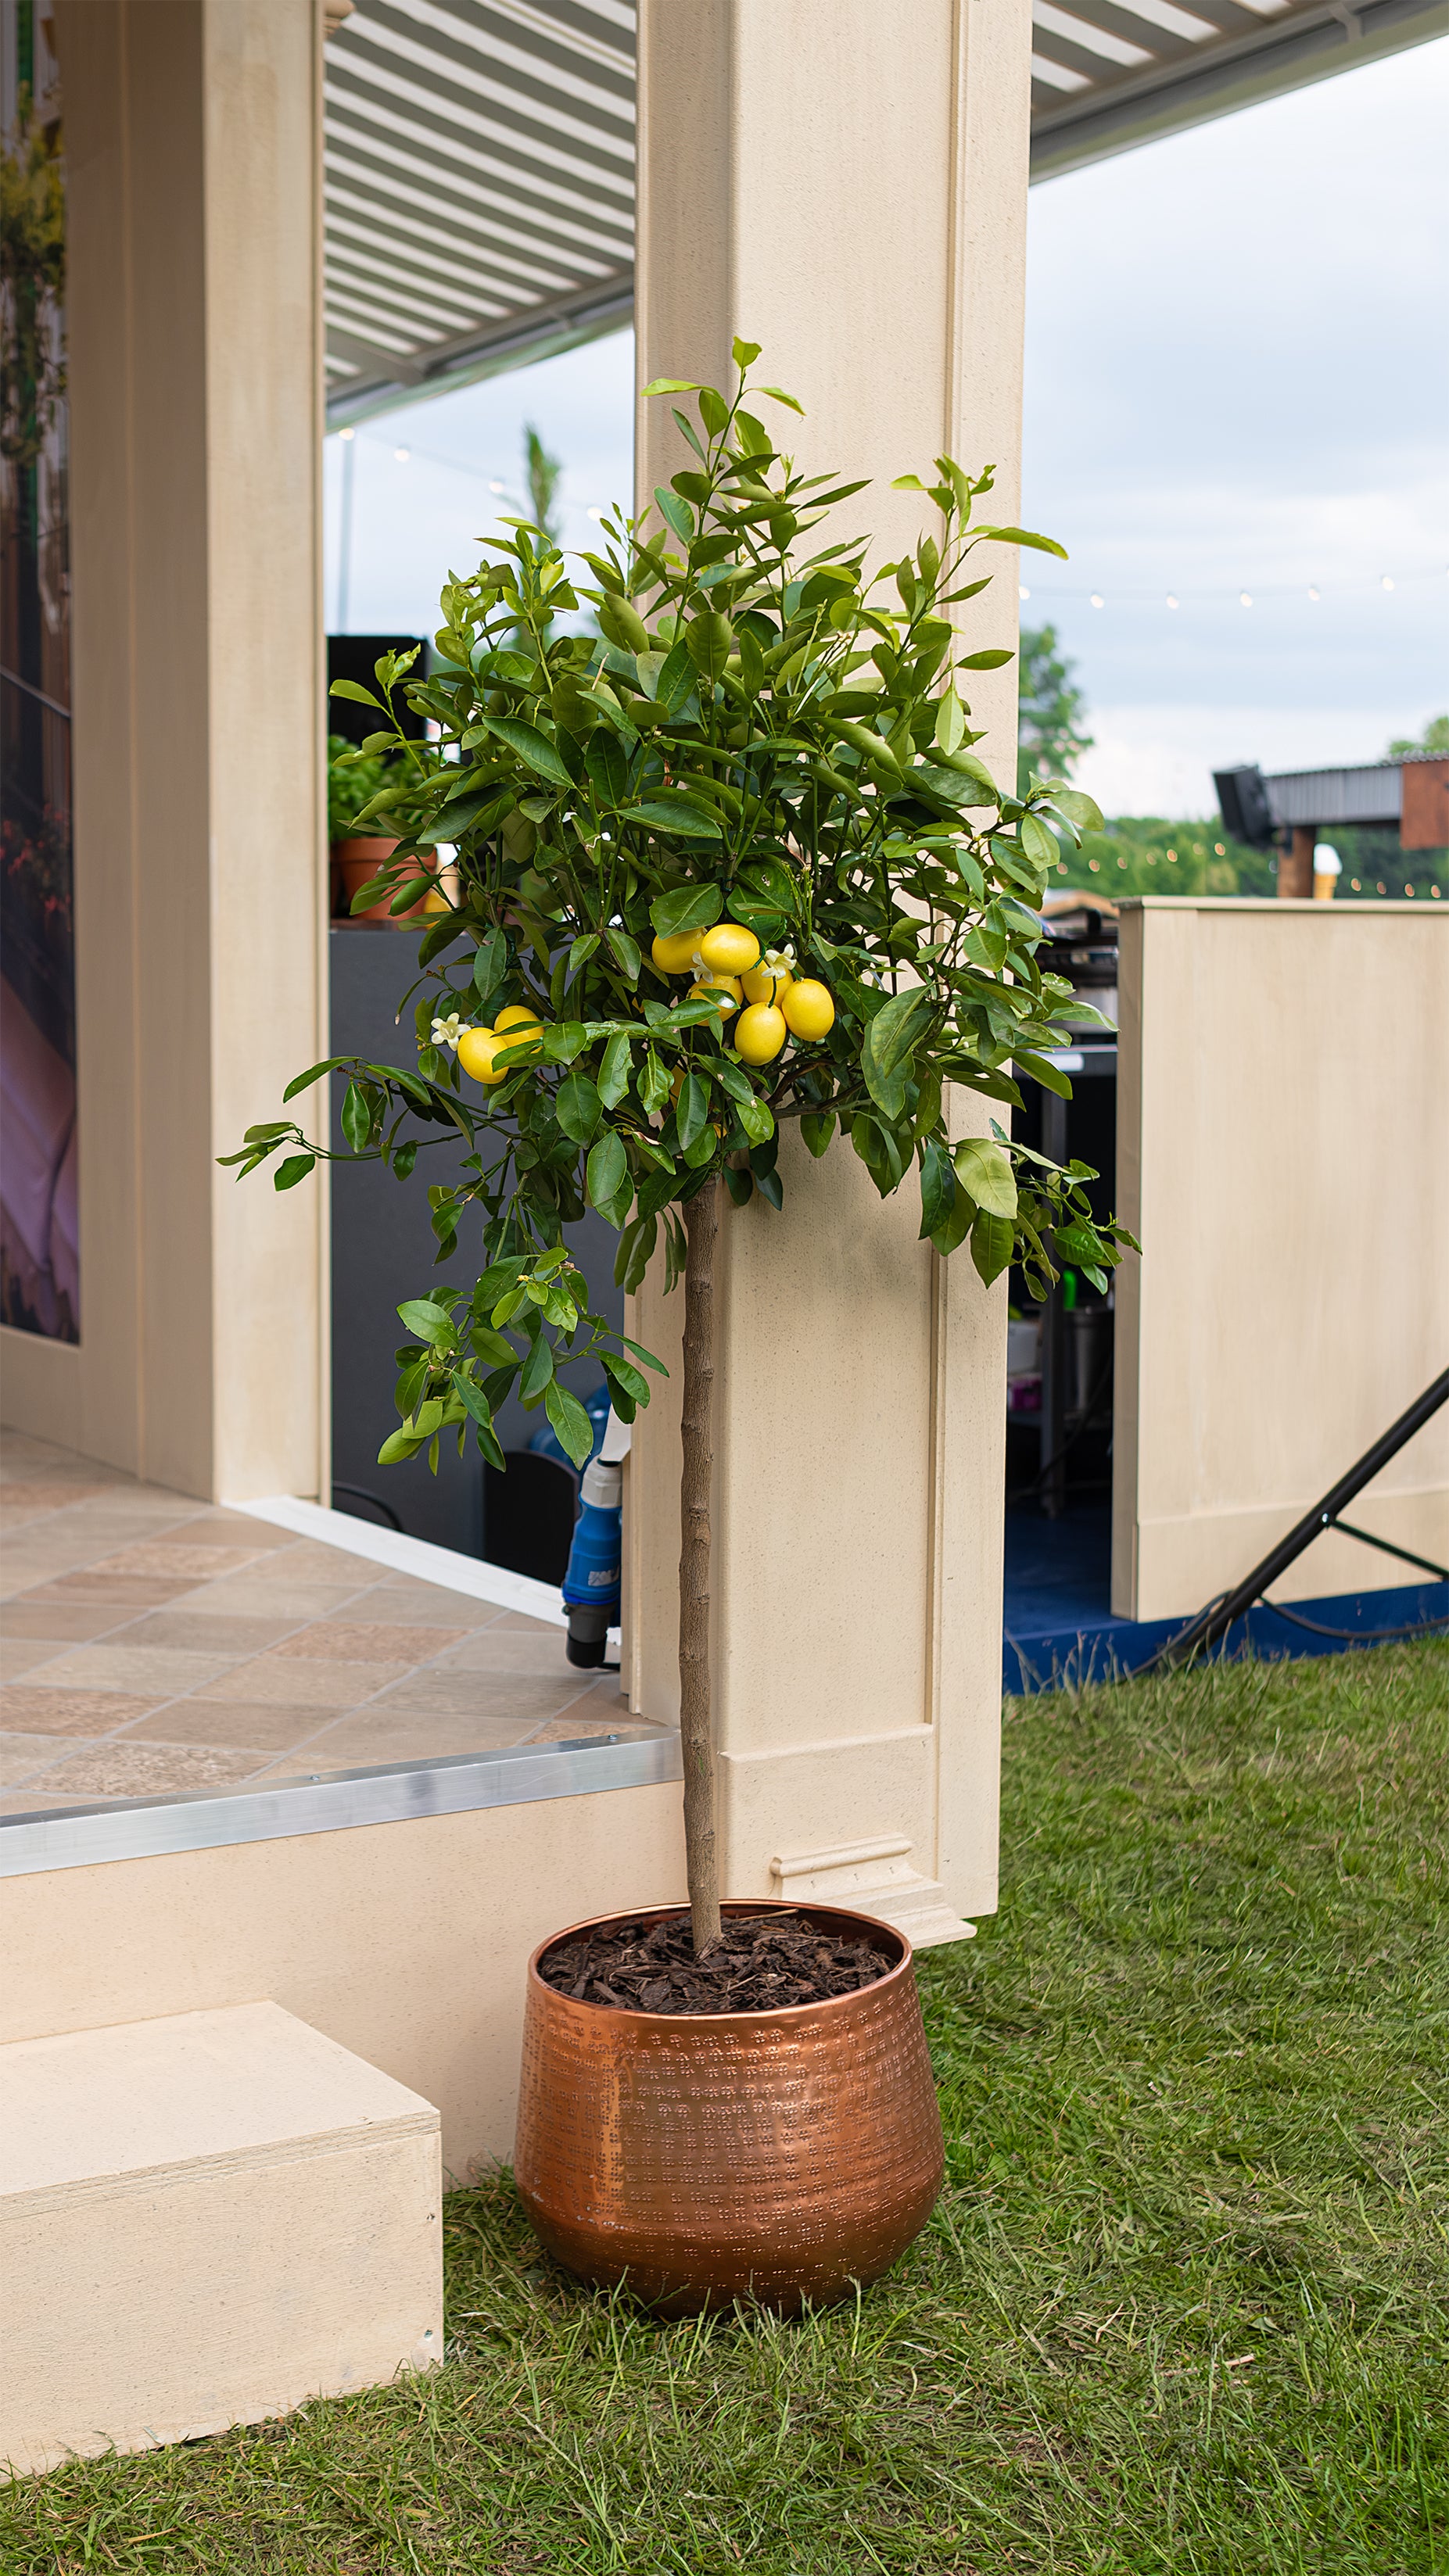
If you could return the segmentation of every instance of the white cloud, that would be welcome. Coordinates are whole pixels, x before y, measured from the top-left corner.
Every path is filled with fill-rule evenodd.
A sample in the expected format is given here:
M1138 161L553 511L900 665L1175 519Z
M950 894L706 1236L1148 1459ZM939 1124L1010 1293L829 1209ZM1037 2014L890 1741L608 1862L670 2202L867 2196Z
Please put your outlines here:
M1390 733L1413 729L1449 700L1449 340L1441 326L1449 221L1442 134L1449 97L1449 44L1438 42L1041 186L1031 198L1023 516L1068 545L1072 564L1034 570L1029 617L1054 622L1087 694L1097 746L1080 775L1117 812L1210 811L1209 768L1246 755L1275 768L1378 755Z
M1254 762L1266 772L1371 761L1381 757L1390 738L1406 726L1399 706L1360 707L1349 717L1336 710L1271 709L1260 703L1166 703L1108 705L1093 710L1094 747L1077 766L1077 782L1098 801L1106 815L1156 815L1172 819L1211 817L1217 812L1212 770Z

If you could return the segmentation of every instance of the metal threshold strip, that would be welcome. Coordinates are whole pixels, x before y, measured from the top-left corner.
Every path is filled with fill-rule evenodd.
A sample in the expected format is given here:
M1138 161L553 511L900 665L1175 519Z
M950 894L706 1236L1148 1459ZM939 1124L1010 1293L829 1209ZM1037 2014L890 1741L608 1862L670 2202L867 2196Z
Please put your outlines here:
M639 1740L591 1739L444 1757L407 1767L376 1766L222 1795L206 1791L161 1799L118 1802L110 1807L61 1809L0 1819L0 1878L448 1816L484 1809L676 1782L682 1778L679 1737L671 1735Z

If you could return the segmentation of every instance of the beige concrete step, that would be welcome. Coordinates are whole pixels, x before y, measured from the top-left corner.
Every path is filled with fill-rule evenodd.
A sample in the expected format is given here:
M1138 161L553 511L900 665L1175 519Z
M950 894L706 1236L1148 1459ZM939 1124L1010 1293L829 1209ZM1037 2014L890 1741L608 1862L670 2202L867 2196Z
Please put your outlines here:
M262 2001L0 2046L0 2456L17 2474L45 2469L72 2454L135 2450L281 2414L311 2396L344 2393L437 2363L442 2354L440 2115L429 2103L270 2001Z

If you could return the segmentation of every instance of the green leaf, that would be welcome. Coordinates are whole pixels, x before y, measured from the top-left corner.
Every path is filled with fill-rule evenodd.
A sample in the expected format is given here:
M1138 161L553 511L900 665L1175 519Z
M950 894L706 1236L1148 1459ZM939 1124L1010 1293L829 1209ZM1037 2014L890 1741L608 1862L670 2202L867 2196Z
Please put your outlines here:
M686 546L692 542L695 532L693 513L684 499L662 487L656 487L654 494L655 505L670 528Z
M545 1396L545 1411L557 1437L576 1467L581 1468L587 1464L594 1446L595 1425L579 1400L555 1382L548 1386Z
M976 533L979 538L1016 544L1054 555L1063 560L1069 560L1067 549L1057 542L1037 533L1013 526L979 528Z
M781 389L773 386L761 386L754 389L757 393L761 393L789 408L800 416L805 417L804 408L794 397Z
M504 979L508 964L507 937L501 929L495 928L487 932L480 942L473 962L472 979L480 1004L486 1003Z
M617 806L628 793L628 762L621 746L610 731L601 725L593 733L585 748L585 766L590 782L601 805L606 809Z
M922 1212L920 1236L933 1238L954 1213L957 1197L956 1182L949 1155L939 1139L930 1136L924 1144L920 1169Z
M427 1435L419 1435L406 1424L385 1439L378 1453L377 1463L387 1465L404 1462L413 1458L424 1444Z
M644 1375L621 1355L608 1354L602 1357L602 1364L612 1391L617 1392L621 1390L632 1403L647 1405L650 1400L650 1389Z
M560 1128L574 1143L587 1144L597 1129L601 1113L600 1095L593 1081L584 1072L574 1071L560 1084L555 1103L555 1112Z
M686 641L681 636L671 647L658 670L656 688L657 702L665 707L671 717L677 714L691 697L696 687L696 676Z
M629 1180L625 1150L621 1139L611 1130L598 1137L588 1156L586 1168L587 1195L595 1208L612 1222L614 1209L622 1191L628 1189Z
M801 1116L800 1125L802 1137L810 1153L818 1159L824 1156L828 1149L836 1128L836 1118L834 1112L808 1112Z
M721 835L718 819L707 815L684 796L662 790L657 794L623 810L620 820L643 824L664 837L717 840Z
M1074 1222L1055 1228L1054 1244L1057 1254L1079 1264L1094 1263L1101 1261L1105 1249L1094 1227Z
M971 1228L971 1248L973 1262L984 1283L989 1286L1009 1265L1014 1247L1014 1228L1009 1218L983 1209L977 1214Z
M524 1401L535 1400L552 1381L554 1374L554 1362L552 1346L541 1332L527 1353L519 1385L520 1396Z
M568 791L574 783L554 746L536 727L518 719L487 716L481 719L493 736L507 745L539 775L555 785Z
M449 1309L430 1299L404 1301L397 1309L400 1318L408 1330L421 1340L433 1346L450 1345L456 1342L456 1331Z
M934 734L935 743L944 753L954 752L960 745L965 729L965 711L960 699L952 688L945 693L939 702Z
M361 684L347 679L339 679L332 682L329 695L374 707L386 714L386 709L374 693Z
M715 681L725 669L734 639L734 631L728 617L719 612L710 611L695 617L686 628L685 640L690 659L703 676Z
M700 391L700 387L693 380L683 380L666 377L659 377L652 380L643 390L642 398L650 398L662 395Z
M676 1122L681 1150L687 1155L691 1146L698 1140L706 1126L708 1115L708 1094L706 1085L692 1068L686 1075L680 1094L676 1112Z
M775 1133L775 1119L767 1104L752 1094L737 1103L738 1122L753 1146L765 1143Z
M732 356L734 364L742 371L746 371L758 358L761 353L760 344L751 343L739 337L735 337L732 342Z
M324 1060L293 1079L286 1087L282 1096L284 1104L312 1085L324 1075L339 1068L349 1060L345 1057L339 1056ZM265 1129L247 1130L248 1138L285 1132L284 1128Z
M274 1188L279 1191L292 1188L309 1175L315 1167L316 1157L308 1152L286 1157L274 1175Z
M969 1137L956 1147L953 1158L957 1177L979 1209L1006 1220L1013 1220L1017 1212L1017 1186L1009 1157L999 1145L980 1137Z
M1027 1075L1061 1098L1070 1099L1073 1095L1073 1087L1067 1075L1058 1067L1034 1052L1018 1049L1013 1055L1013 1068L1020 1075Z
M564 1021L545 1026L542 1047L543 1059L549 1063L571 1064L588 1042L585 1024L579 1021Z
M1052 803L1068 820L1082 830L1098 831L1104 829L1104 819L1100 808L1091 796L1082 791L1068 787L1055 787L1052 793Z
M956 667L969 670L989 670L1001 667L1015 657L1013 649L1004 648L988 648L961 657Z
M630 982L636 982L641 968L641 958L639 948L631 936L623 930L610 926L605 933L607 943L621 971Z
M906 1073L913 1047L926 1028L931 1009L929 998L920 988L914 988L887 1000L869 1022L862 1045L861 1062L863 1075L870 1094L887 1118L895 1120L905 1106Z
M615 1281L628 1293L634 1293L641 1284L657 1241L658 1225L656 1215L650 1214L637 1217L622 1230L615 1261Z
M372 1133L372 1114L366 1098L356 1080L348 1084L341 1111L341 1123L344 1135L354 1152L362 1153L368 1144Z
M971 1228L974 1214L972 1203L965 1191L955 1187L953 1174L954 1204L930 1237L934 1249L943 1257L949 1257L959 1246Z
M653 1048L649 1047L646 1051L644 1068L639 1083L640 1100L647 1115L652 1116L662 1111L669 1096L670 1079Z
M720 888L713 884L686 884L656 898L650 908L650 917L660 937L674 937L693 930L703 930L718 921L723 909L723 896Z
M615 1034L607 1044L602 1061L598 1084L599 1097L605 1108L613 1110L628 1089L631 1067L631 1048L629 1038L621 1031Z
M1058 843L1046 823L1035 813L1029 812L1023 816L1019 828L1021 843L1027 855L1043 866L1054 866L1060 854Z

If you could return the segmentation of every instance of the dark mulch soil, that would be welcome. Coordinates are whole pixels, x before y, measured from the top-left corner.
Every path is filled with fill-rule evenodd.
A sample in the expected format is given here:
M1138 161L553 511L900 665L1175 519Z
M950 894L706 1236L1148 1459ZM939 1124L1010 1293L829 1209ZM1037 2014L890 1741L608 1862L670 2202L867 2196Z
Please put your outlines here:
M682 1913L649 1926L636 1921L571 1941L547 1953L539 1963L539 1974L556 1992L625 2010L685 2014L763 2011L807 2004L858 1991L885 1976L896 1963L886 1951L863 1939L836 1938L794 1913L726 1919L719 1941L701 1958L694 1955L689 1915Z

